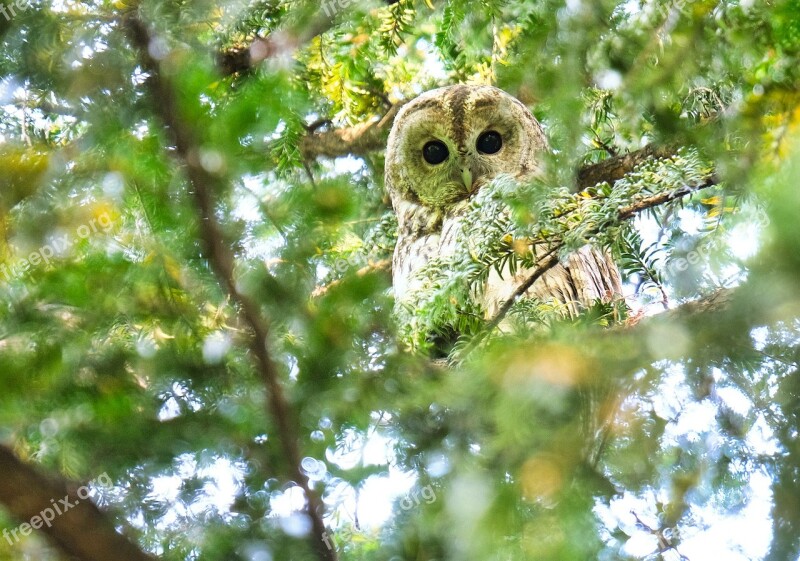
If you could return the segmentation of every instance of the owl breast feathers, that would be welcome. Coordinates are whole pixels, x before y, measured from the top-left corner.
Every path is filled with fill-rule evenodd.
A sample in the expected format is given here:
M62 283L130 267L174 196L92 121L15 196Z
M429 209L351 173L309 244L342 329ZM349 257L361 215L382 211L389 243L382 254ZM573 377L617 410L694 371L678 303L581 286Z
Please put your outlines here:
M425 283L420 274L433 258L445 259L453 254L469 235L471 224L464 224L465 210L485 184L502 175L524 182L539 171L539 156L549 147L540 124L520 101L495 87L457 85L428 91L404 106L395 118L388 140L385 181L399 224L398 240L393 257L393 284L396 300L400 303ZM526 296L559 303L571 316L597 300L608 301L621 293L619 274L609 255L586 245L546 273L526 292ZM491 317L529 275L532 268L490 274L481 290L476 291L477 303L487 317Z

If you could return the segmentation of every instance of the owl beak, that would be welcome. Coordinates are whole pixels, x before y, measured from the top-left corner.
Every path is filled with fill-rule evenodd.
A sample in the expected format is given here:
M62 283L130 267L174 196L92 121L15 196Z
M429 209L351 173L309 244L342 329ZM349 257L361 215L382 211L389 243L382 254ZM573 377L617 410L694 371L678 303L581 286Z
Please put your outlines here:
M468 192L471 192L473 184L473 175L471 169L467 168L462 168L461 171L463 183Z

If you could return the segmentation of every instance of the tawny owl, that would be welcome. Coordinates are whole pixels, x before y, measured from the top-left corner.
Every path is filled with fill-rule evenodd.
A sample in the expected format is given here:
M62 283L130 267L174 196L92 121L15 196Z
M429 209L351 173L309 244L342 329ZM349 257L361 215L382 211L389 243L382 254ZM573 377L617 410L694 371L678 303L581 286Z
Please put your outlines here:
M388 140L385 181L399 224L398 240L393 258L393 282L396 299L401 302L419 280L414 275L433 258L445 256L454 252L459 232L469 234L470 224L464 224L465 211L470 200L491 180L501 175L509 175L520 181L528 179L539 171L539 157L549 147L540 124L520 101L496 87L457 85L428 91L404 106L395 118ZM586 245L551 269L526 292L526 296L559 303L571 315L598 300L607 301L621 293L619 272L608 255ZM514 271L492 272L479 295L479 304L487 318L492 316L531 273L531 268Z

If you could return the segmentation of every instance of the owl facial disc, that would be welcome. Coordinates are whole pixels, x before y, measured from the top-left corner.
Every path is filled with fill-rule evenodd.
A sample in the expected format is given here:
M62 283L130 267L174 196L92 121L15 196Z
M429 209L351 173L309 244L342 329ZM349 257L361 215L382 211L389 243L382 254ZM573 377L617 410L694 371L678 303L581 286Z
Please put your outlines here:
M455 85L427 92L405 105L396 115L390 135L386 156L386 185L393 199L404 200L442 211L475 194L482 186L500 174L523 178L537 169L537 154L546 148L546 140L539 124L523 104L503 91L490 86Z

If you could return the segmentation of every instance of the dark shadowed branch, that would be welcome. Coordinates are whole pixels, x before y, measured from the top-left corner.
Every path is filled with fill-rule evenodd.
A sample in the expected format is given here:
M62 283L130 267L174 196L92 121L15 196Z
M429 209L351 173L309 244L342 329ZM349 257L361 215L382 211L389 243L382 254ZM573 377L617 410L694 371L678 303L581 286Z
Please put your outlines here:
M20 527L7 530L4 534L6 540L14 541L23 529L28 534L37 527L51 538L65 553L81 561L154 561L155 558L145 553L130 541L116 531L111 521L87 498L82 488L71 485L62 480L45 476L21 460L7 447L0 445L0 502L5 505L12 516L21 521ZM45 517L51 519L48 523L43 522Z
M297 418L284 392L279 371L269 349L269 322L260 312L259 305L237 287L234 272L234 258L215 215L213 194L219 190L221 180L204 169L198 160L191 155L200 152L193 124L182 117L173 85L162 71L159 62L150 55L148 48L152 40L145 24L133 15L127 22L128 36L137 50L143 66L150 75L148 82L153 101L153 109L166 127L178 157L187 170L200 220L200 233L209 262L220 283L237 306L240 315L251 331L250 349L255 359L255 365L266 387L268 402L268 413L274 421L288 469L285 476L303 489L308 503L307 510L313 529L310 539L320 561L336 561L336 552L325 545L326 530L323 521L324 505L318 493L311 489L308 479L299 467L302 459L296 428Z

